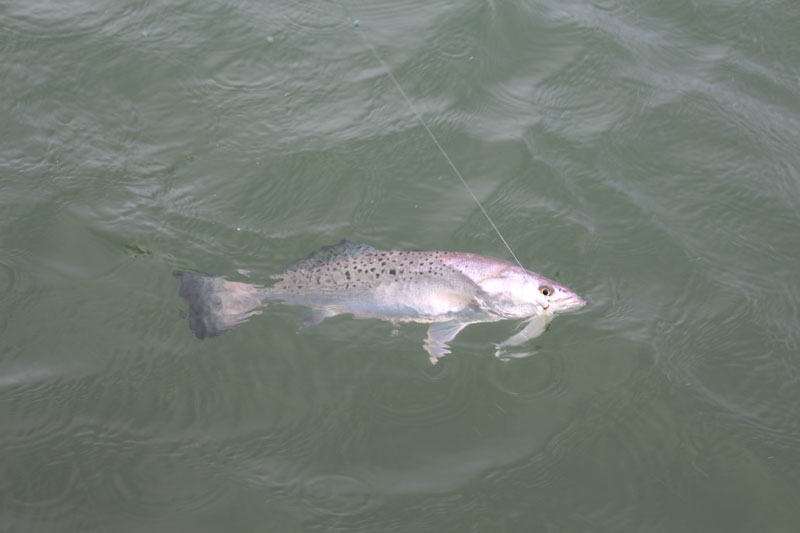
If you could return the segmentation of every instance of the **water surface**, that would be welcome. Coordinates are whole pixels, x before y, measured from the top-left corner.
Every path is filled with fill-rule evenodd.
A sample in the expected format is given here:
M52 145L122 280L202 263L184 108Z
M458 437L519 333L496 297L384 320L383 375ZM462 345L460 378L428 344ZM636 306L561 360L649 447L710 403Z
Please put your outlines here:
M800 526L800 156L800 43L795 2L457 1L110 2L0 3L0 529L12 531L529 531L533 530L796 531ZM298 331L299 310L276 307L230 334L199 342L181 318L174 268L191 268L257 282L322 245L347 237L381 248L460 250L507 258L509 254L359 33L367 35L525 266L561 281L591 301L583 311L557 318L524 359L498 360L491 345L513 333L513 322L471 326L453 344L453 353L433 367L421 347L426 327L340 317Z

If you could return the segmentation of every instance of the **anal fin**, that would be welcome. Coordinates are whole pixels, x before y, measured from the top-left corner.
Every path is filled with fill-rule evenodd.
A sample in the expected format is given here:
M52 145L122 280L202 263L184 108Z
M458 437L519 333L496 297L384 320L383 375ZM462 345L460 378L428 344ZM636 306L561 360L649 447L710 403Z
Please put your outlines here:
M430 357L431 364L436 364L439 358L450 353L448 343L454 339L460 331L470 324L470 322L460 322L453 320L449 321L433 323L429 328L427 337L424 346Z
M337 314L333 311L321 309L311 309L304 313L298 325L300 327L317 325L323 322L327 318L328 318Z

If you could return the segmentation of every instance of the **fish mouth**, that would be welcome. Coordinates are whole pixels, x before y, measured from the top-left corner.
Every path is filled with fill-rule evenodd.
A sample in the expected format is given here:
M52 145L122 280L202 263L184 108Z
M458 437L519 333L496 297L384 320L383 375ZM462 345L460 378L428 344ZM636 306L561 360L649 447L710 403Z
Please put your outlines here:
M579 296L578 295L562 299L558 303L559 307L564 310L577 309L583 307L587 305L587 301Z

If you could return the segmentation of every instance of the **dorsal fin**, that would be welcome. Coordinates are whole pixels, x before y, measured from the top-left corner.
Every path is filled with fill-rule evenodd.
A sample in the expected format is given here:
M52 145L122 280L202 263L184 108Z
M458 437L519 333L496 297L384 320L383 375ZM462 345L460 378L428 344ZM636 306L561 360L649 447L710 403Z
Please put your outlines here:
M342 259L357 257L363 255L377 252L378 250L372 246L347 239L343 239L335 245L325 246L313 252L307 257L290 264L282 271L284 273L306 269L310 269Z

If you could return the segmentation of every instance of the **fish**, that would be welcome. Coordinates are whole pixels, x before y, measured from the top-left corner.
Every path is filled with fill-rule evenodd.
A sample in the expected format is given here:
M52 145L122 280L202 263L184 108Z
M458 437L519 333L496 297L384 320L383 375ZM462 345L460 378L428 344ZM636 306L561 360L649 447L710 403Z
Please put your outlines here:
M347 314L363 319L379 319L395 323L413 322L430 324L423 346L433 364L451 352L449 344L466 327L472 324L523 318L524 328L496 346L498 356L512 347L519 346L543 333L556 313L578 309L586 305L586 300L567 287L542 275L505 260L467 252L412 250L380 250L366 244L344 239L337 244L323 247L306 257L287 266L281 273L270 276L275 282L269 286L228 280L223 276L210 275L195 271L179 270L173 273L180 281L179 294L189 306L189 328L200 339L217 336L246 322L271 302L304 307L312 311L308 323L315 324L333 316Z

